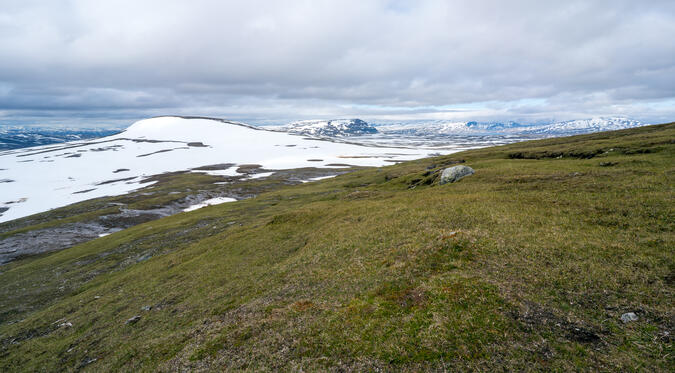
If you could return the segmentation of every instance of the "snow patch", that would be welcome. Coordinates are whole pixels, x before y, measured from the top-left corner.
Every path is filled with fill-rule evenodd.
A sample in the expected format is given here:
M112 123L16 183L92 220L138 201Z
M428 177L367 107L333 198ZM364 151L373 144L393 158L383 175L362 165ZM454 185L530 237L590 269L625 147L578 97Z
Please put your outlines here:
M274 174L274 172L262 172L264 173L259 173L250 175L248 178L249 179L255 179L268 177Z
M332 178L337 176L339 175L327 175L329 176L324 176L312 178L305 180L301 180L302 183L306 183L316 181Z
M193 211L201 208L213 205L216 205L229 202L233 202L237 200L236 199L228 197L219 197L215 198L209 199L197 204L188 207L183 210L185 212Z

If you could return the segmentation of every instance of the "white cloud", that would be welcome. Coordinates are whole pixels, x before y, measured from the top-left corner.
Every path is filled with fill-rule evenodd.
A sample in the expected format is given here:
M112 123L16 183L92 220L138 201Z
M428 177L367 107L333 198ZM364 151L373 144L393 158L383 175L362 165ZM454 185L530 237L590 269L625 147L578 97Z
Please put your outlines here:
M675 4L671 1L578 1L556 2L528 1L416 1L249 1L245 2L199 1L4 1L0 13L0 106L6 120L30 117L136 118L154 114L177 113L260 119L297 119L310 117L354 115L373 116L411 115L456 118L469 115L502 119L587 116L599 113L626 115L650 121L672 118L675 108L662 105L675 99L675 46L670 39L675 33ZM469 107L465 110L443 110L449 105Z

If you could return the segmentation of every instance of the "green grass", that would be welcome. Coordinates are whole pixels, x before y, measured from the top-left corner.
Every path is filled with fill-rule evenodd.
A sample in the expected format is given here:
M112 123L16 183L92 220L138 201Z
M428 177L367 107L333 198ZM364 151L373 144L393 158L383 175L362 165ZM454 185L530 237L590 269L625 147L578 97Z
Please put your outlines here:
M134 371L217 370L393 370L624 371L672 371L675 367L672 339L674 330L673 283L675 276L673 191L675 172L675 124L668 124L614 132L537 141L470 151L381 168L364 170L315 183L281 188L248 200L206 208L143 224L63 251L19 261L0 267L0 371L110 370ZM435 171L462 160L477 172L457 183L439 186ZM624 325L619 318L624 312L636 312L641 319ZM125 321L136 314L142 319L128 326ZM73 323L71 328L57 326L65 321Z

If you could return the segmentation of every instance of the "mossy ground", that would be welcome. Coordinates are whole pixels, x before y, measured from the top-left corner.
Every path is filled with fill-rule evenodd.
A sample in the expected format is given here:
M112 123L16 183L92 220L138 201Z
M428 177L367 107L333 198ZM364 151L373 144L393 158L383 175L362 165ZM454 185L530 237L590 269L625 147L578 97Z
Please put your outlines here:
M150 222L60 252L22 260L0 267L0 313L0 371L111 370L133 371L216 370L466 370L567 371L571 370L672 371L675 367L672 339L674 328L673 289L675 276L673 191L675 172L675 124L539 141L482 149L381 168L364 170L315 183L281 188L244 201L214 206ZM457 183L439 186L433 172L461 160L477 172ZM640 320L625 325L619 319L624 312L635 312ZM142 318L132 325L124 322L137 314Z

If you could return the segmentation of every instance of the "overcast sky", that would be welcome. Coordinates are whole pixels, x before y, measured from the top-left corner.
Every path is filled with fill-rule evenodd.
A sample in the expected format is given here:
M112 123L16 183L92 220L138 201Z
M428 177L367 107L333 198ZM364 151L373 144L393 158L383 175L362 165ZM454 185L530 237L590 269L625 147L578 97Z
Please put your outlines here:
M66 1L0 0L0 124L33 123L40 124L123 125L144 117L167 114L215 116L260 123L316 118L357 117L368 120L399 119L501 120L532 121L583 118L604 115L621 115L652 123L675 120L675 1L590 1L367 1L214 1L202 0L168 1L116 0Z

